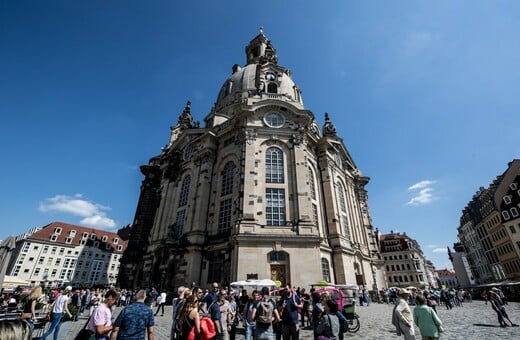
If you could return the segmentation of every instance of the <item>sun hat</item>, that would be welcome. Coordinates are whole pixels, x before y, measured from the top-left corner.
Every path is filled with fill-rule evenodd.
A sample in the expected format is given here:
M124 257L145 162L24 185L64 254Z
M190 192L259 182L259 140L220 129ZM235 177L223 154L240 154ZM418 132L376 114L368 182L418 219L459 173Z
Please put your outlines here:
M410 294L410 291L406 289L400 289L399 291L399 295L408 294Z

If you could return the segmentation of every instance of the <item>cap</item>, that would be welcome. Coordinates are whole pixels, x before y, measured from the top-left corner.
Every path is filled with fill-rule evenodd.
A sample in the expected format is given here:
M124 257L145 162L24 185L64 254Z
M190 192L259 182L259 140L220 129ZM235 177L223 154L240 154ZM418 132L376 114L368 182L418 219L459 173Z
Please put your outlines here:
M264 295L269 295L269 288L267 287L263 287L261 291L261 294Z
M65 291L72 291L72 286L66 286Z
M406 289L400 289L399 291L399 295L408 294L410 294L410 291Z

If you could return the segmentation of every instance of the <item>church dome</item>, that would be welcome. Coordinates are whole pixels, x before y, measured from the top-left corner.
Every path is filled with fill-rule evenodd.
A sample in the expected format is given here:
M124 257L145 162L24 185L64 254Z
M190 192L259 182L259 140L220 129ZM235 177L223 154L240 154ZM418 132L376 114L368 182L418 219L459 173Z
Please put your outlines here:
M292 75L290 71L278 65L276 51L261 30L259 35L252 40L246 48L247 63L243 68L235 63L231 76L224 82L218 95L215 107L217 111L231 104L242 101L244 99L254 97L262 99L274 99L294 102L303 105L299 89L292 79Z

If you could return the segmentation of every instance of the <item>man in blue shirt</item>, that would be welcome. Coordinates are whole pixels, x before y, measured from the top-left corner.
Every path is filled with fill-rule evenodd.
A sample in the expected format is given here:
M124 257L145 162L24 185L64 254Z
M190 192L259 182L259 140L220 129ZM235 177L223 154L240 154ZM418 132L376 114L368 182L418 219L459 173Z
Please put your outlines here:
M111 334L110 340L144 340L147 332L148 340L154 340L154 318L153 311L144 302L146 298L146 290L140 290L135 296L136 301L123 309L121 311L114 323L114 327Z
M286 289L282 298L284 307L282 315L282 334L283 340L299 340L299 327L298 312L298 308L303 308L303 304L301 303L300 299L290 287L289 284Z

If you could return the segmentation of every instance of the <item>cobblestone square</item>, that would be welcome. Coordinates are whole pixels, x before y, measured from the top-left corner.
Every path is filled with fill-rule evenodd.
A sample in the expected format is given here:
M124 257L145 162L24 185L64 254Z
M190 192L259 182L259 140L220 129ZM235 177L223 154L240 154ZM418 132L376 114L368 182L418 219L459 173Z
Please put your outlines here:
M445 331L440 338L449 339L520 339L520 327L513 327L501 328L498 323L496 315L491 306L483 301L474 301L470 303L465 303L463 307L455 307L451 310L446 310L445 306L438 306L437 310L442 321ZM372 304L368 306L358 307L357 311L360 316L361 328L357 333L345 333L345 339L355 338L360 339L399 339L395 333L395 329L391 323L391 316L393 305L385 304ZM170 334L172 306L165 306L165 317L157 316L155 329L156 339L161 340L169 339ZM60 339L67 340L73 339L77 333L86 322L86 317L76 322L68 322L64 324L60 333ZM512 321L520 324L520 303L508 303L506 309ZM304 340L312 340L312 331L303 329L300 334L300 338ZM240 328L236 339L244 339L243 332ZM119 307L114 314L114 318L119 312Z

